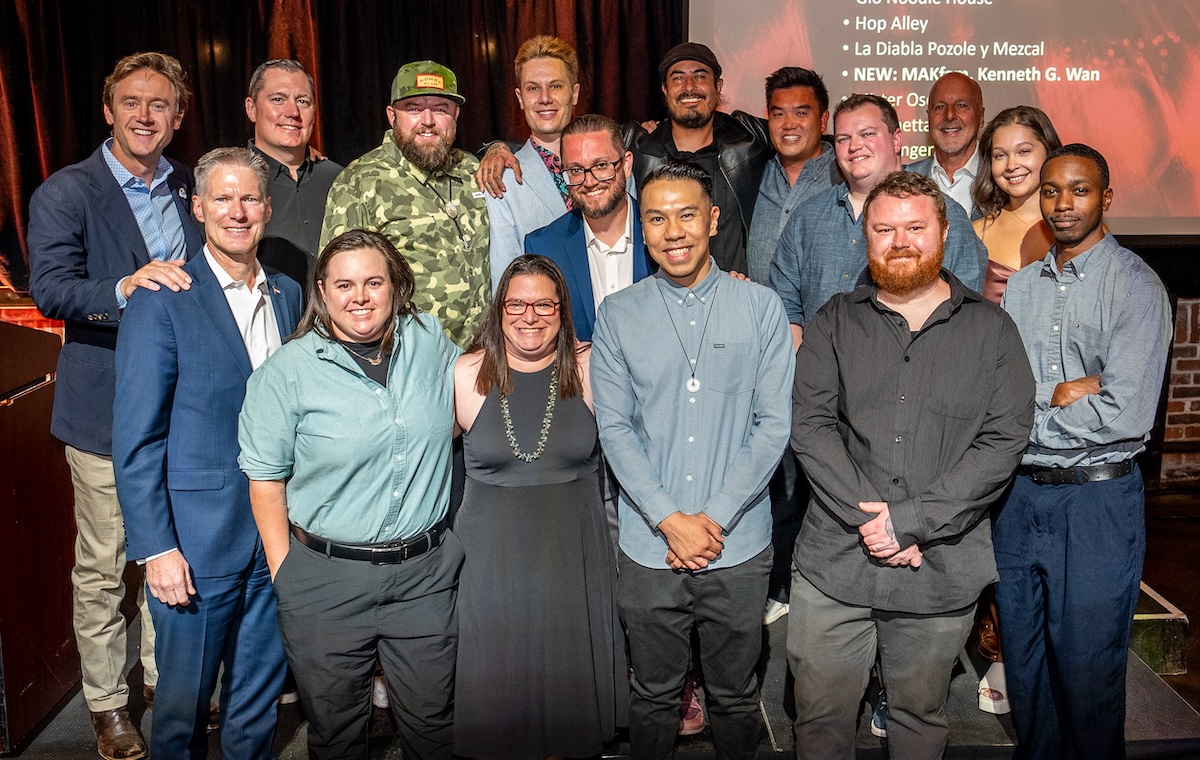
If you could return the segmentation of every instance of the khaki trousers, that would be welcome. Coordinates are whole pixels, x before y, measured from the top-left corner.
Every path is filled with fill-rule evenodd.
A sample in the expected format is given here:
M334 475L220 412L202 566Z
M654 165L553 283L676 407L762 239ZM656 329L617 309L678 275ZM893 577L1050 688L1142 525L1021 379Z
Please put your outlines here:
M74 567L72 571L74 628L81 660L83 694L90 711L105 711L125 706L128 701L128 687L124 679L126 660L126 623L119 608L125 594L126 540L123 517L117 497L112 459L66 446L66 458L72 474L77 530ZM145 685L156 686L158 674L154 659L154 630L146 604L144 583L138 590L139 612L141 616L141 657Z

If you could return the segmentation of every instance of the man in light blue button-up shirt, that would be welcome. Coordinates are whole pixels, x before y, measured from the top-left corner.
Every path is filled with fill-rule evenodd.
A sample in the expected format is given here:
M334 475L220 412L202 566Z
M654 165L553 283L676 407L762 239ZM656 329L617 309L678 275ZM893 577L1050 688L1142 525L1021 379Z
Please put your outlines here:
M789 395L794 366L785 314L777 295L762 286L725 276L709 255L708 242L717 229L719 209L712 206L711 181L703 170L691 164L667 164L651 173L643 187L641 219L647 248L660 267L659 273L604 299L597 314L591 374L601 441L621 487L618 603L629 638L632 665L631 744L635 757L671 757L679 719L679 704L690 655L690 633L696 627L718 755L731 757L753 752L758 736L756 663L761 649L762 606L771 562L769 501L766 486L787 440L790 422Z
M1002 303L1019 327L1036 383L1034 423L1028 447L1007 500L995 519L993 538L1000 581L996 588L1010 701L1018 739L1017 758L1123 758L1127 651L1145 551L1143 482L1135 460L1153 428L1172 332L1169 302L1158 276L1135 254L1123 248L1103 228L1103 216L1112 200L1107 163L1094 149L1074 143L1050 153L1041 170L1041 213L1057 241L1042 263L1024 267L1010 278Z

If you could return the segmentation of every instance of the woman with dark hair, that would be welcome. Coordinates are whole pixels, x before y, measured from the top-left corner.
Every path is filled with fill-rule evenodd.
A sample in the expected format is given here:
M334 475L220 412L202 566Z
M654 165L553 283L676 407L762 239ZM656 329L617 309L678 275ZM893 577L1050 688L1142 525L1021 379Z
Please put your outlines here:
M615 651L614 561L601 504L598 474L599 448L588 377L590 346L576 343L567 288L559 270L549 258L525 254L512 262L500 277L495 298L478 334L455 366L455 415L463 434L468 481L454 527L467 553L461 576L459 657L456 684L455 753L462 756L540 760L552 756L595 757L614 733L618 687L625 684L623 660Z
M390 702L406 758L449 758L458 621L455 606L463 549L447 527L453 424L453 364L459 354L435 318L413 308L414 271L386 238L374 232L351 230L333 239L318 257L309 286L307 306L296 334L251 376L239 422L240 466L250 480L251 504L275 587L280 630L308 723L310 757L366 757L372 679L377 657L386 675Z
M1032 106L1018 106L1002 111L986 125L980 137L979 156L989 170L978 172L972 187L972 199L985 216L974 222L974 229L988 250L988 264L985 276L983 295L998 305L1009 276L1023 266L1043 258L1054 242L1053 235L1042 219L1039 200L1041 166L1049 152L1061 146L1056 130L1044 112Z

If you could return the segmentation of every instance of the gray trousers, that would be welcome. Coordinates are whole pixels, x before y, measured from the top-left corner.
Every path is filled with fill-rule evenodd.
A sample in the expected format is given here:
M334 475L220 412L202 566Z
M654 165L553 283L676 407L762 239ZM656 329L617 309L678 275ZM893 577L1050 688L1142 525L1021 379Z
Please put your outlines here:
M855 757L855 737L860 704L877 655L888 702L887 723L889 755L907 760L942 759L948 734L945 706L953 665L974 623L974 606L948 614L922 615L887 612L847 605L825 595L797 571L793 572L787 640L788 659L795 678L796 719L795 723L796 755L800 760L822 759L851 760Z

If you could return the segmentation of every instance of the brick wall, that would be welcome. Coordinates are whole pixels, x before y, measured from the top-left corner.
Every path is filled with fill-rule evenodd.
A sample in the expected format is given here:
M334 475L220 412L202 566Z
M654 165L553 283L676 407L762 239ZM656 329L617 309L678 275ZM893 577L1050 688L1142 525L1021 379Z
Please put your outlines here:
M1200 299L1179 299L1170 371L1166 425L1164 433L1165 442L1161 478L1163 484L1179 484L1189 481L1200 481Z

